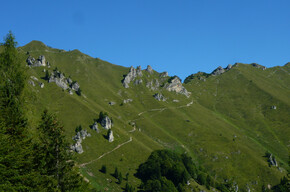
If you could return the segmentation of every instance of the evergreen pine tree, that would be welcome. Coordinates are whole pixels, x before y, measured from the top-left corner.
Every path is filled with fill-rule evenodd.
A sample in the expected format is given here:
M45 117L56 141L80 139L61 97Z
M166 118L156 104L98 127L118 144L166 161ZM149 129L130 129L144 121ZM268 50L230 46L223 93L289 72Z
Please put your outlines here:
M38 165L37 169L40 171L44 178L51 178L46 180L49 186L58 190L59 191L86 191L86 185L83 180L83 179L78 173L75 167L74 162L72 159L72 154L67 146L69 146L65 139L63 127L54 115L50 114L45 110L42 116L42 120L40 125L38 129L40 133L40 143L34 148L36 149L35 160Z
M11 32L5 37L5 42L1 45L3 49L0 55L0 191L33 191L37 190L37 173L32 170L32 147L31 140L28 136L28 131L27 120L24 113L24 105L23 92L25 85L25 76L24 71L21 66L16 46L17 45L15 38Z

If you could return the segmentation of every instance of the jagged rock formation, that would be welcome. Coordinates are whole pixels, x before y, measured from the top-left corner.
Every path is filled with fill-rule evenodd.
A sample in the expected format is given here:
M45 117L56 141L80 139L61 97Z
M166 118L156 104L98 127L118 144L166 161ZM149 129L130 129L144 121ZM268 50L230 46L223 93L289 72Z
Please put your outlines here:
M26 61L28 65L28 66L35 67L42 66L46 66L46 62L45 57L46 56L42 55L36 60L34 60L36 59L30 56L26 59Z
M154 98L159 101L166 101L166 99L162 94L158 93L157 93L153 95Z
M109 129L108 134L107 138L108 136L108 141L111 142L115 141L114 140L113 131L110 129Z
M113 124L111 119L107 116L105 116L102 120L101 118L101 123L102 127L108 130L112 128Z
M82 139L83 141L86 137L90 137L92 135L85 130L80 130L82 131L77 132L75 136L74 135L73 139L76 143L72 145L71 144L71 149L76 152L80 154L84 152L81 144L82 143Z
M91 127L92 129L98 133L99 133L99 131L97 122L95 122Z
M270 164L273 166L278 167L278 164L275 158L272 154L270 154L269 159Z
M133 81L136 77L142 77L142 73L141 66L138 66L136 70L132 65L128 74L127 74L123 81L123 85L125 88L129 88L129 83Z
M206 81L206 78L210 76L211 75L204 72L199 72L195 74L191 74L190 76L186 77L186 79L184 81L185 84L190 82L191 80L196 79L203 81Z
M149 64L145 70L149 73L152 74L153 72L153 70L151 66Z
M187 97L189 97L191 93L186 90L183 86L180 79L176 76L174 77L172 78L174 79L169 80L169 83L165 86L166 90L170 91L174 91L174 92L182 94L186 96Z
M162 72L160 75L160 77L164 78L162 77L168 77L168 72L164 71L166 72Z
M146 83L146 87L151 89L152 90L156 90L160 87L160 83L157 79L153 79L155 80L152 80Z
M141 79L137 79L136 81L135 79L134 85L138 85L143 83L143 80Z
M264 70L267 69L265 66L260 65L256 63L255 63L250 64L254 67Z
M211 74L214 76L223 74L225 72L225 68L224 70L220 65L218 68L214 70Z
M71 95L73 94L72 90L76 91L77 93L80 89L80 85L75 81L71 81L73 80L70 78L66 78L64 75L64 74L57 70L54 70L51 74L48 80L49 83L53 82L57 83L55 84L65 90L68 90Z

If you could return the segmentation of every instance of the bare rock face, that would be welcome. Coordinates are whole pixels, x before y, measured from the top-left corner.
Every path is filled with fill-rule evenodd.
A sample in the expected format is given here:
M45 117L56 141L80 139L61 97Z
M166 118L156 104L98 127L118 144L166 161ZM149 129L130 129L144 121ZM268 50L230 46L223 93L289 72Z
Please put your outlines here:
M165 86L166 90L170 91L174 91L174 92L182 94L186 96L187 97L189 97L191 93L186 90L183 86L180 79L178 77L174 77L171 81L170 83Z
M153 72L153 70L151 66L149 64L145 70L149 73L152 74Z
M72 81L70 78L66 78L64 75L64 74L57 70L54 70L51 74L48 80L49 83L54 82L58 86L65 90L69 89L68 90L70 95L74 95L73 94L72 90L76 91L76 92L80 90L80 86L76 81Z
M108 130L112 128L113 124L112 125L112 120L107 116L105 116L101 121L101 123L102 127Z
M220 66L212 72L212 75L217 76L215 75L220 75L226 71Z
M162 94L158 93L157 93L153 95L154 98L159 101L166 101L166 99Z
M132 65L128 74L127 74L123 81L123 85L125 88L129 88L129 83L133 81L135 78L139 76L140 78L142 75L142 71L140 66L136 67L138 68L136 70Z
M109 142L113 142L114 140L113 132L110 128L108 135L108 138Z
M80 141L77 141L76 143L71 146L71 150L72 150L80 154L82 154L84 152Z

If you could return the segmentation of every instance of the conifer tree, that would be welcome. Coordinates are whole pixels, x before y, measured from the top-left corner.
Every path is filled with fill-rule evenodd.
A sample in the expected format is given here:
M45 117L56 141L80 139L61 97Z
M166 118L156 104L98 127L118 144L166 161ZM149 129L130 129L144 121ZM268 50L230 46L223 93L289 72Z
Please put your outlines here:
M40 140L39 144L35 147L36 151L35 158L35 163L39 165L37 168L41 173L44 178L51 178L49 179L45 179L51 188L55 188L59 191L86 191L86 185L83 180L83 179L78 173L75 167L74 162L72 159L72 154L67 146L69 146L65 139L63 127L59 122L55 116L49 113L46 109L42 116L41 124L38 128L40 135Z
M37 173L32 168L32 147L31 140L28 136L28 129L27 120L24 113L24 105L23 92L25 85L25 76L24 71L21 66L18 54L16 47L17 43L13 34L10 31L5 38L5 42L0 45L3 49L0 55L0 191L35 191L37 187Z

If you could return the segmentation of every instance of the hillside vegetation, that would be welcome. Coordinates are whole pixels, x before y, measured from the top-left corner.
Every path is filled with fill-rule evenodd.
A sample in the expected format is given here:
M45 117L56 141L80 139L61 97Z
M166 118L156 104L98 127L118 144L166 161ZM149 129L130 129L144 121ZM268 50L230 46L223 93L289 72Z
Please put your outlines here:
M287 174L290 142L290 75L290 64L264 69L258 65L237 63L229 69L220 74L212 74L200 73L191 75L182 85L181 92L170 91L172 83L178 83L178 78L170 77L155 71L144 70L131 81L128 88L124 88L124 78L129 73L129 69L84 54L77 50L67 51L51 48L38 41L34 41L18 49L22 64L28 75L27 83L30 93L27 101L28 117L31 127L37 127L42 112L45 108L55 113L62 122L67 136L72 145L75 141L71 138L77 134L76 129L79 125L91 135L82 140L83 153L77 155L77 162L83 176L98 190L118 191L127 190L129 185L136 189L140 186L142 178L135 175L140 164L145 162L154 150L168 149L179 154L185 154L193 159L194 164L218 183L231 183L234 191L237 185L240 191L252 190L261 191L263 186L267 188L278 184L281 178ZM55 70L79 84L82 94L71 93L58 86L53 82L49 83L48 78ZM98 120L100 112L105 112L113 121L112 129L114 136L114 142L108 142L107 132ZM26 61L29 56L38 59L42 54L49 63L49 66L28 67ZM184 190L198 189L207 190L196 177ZM126 182L121 182L115 178L113 173L116 168L124 176L128 174ZM271 154L278 166L273 165L266 154ZM98 132L91 128L96 121L98 126ZM163 99L155 99L156 94L162 95ZM106 166L106 173L100 170L102 166ZM34 128L34 134L39 132ZM178 188L178 183L172 183Z

